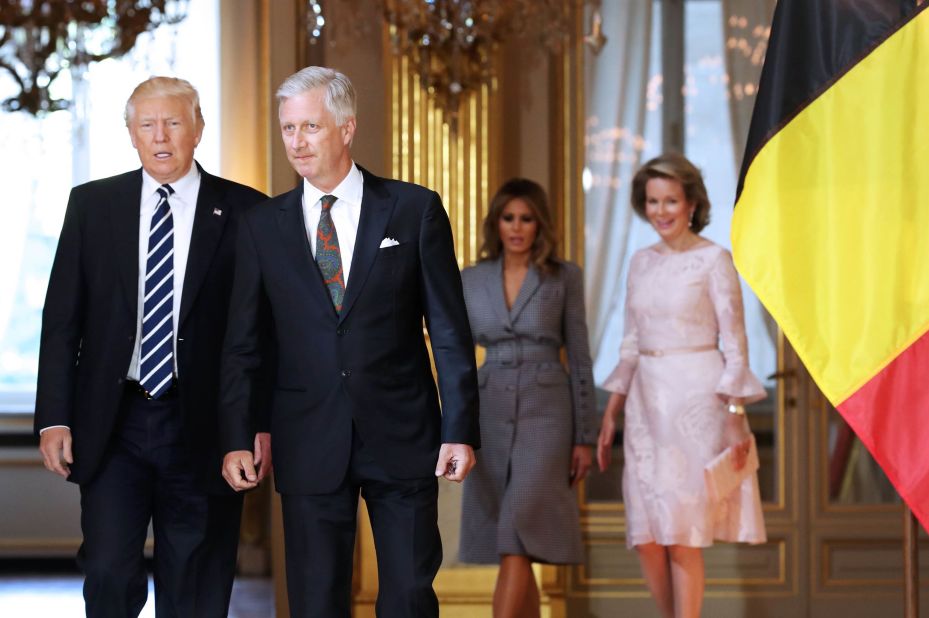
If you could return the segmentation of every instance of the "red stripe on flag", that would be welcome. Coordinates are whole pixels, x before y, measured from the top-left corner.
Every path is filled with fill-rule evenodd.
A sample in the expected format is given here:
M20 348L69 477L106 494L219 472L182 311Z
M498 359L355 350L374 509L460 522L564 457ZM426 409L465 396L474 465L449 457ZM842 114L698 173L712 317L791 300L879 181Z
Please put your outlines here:
M880 372L841 404L837 408L883 469L898 492L925 528L929 531L929 331L927 331Z

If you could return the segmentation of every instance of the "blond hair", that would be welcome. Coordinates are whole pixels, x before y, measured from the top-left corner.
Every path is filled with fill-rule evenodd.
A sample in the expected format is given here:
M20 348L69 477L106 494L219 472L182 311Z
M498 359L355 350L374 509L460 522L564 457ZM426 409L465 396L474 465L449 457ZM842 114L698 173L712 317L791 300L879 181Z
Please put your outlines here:
M179 78L159 76L154 76L138 84L133 91L126 104L124 116L127 127L133 118L136 102L143 99L158 97L178 97L190 104L192 119L197 127L202 129L205 123L201 111L198 91L187 81Z

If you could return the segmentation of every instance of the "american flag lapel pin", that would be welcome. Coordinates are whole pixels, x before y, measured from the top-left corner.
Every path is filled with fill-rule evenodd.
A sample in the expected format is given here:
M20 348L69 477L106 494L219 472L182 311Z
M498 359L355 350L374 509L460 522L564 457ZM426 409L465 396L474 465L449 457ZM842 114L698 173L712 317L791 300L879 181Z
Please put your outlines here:
M216 216L221 216L223 211L219 208L214 208L213 211L213 215Z

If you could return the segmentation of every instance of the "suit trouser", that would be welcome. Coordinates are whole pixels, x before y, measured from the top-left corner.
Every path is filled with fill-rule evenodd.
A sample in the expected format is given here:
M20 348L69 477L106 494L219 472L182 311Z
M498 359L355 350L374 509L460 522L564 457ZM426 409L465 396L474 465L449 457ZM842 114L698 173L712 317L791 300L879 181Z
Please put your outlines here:
M128 386L120 407L121 423L97 475L81 487L81 523L84 539L77 558L85 575L84 590L87 617L137 617L146 602L148 585L143 552L150 520L154 535L154 578L156 615L160 618L223 617L227 615L235 569L242 500L241 496L210 496L197 487L194 472L181 437L181 424L176 395L168 394L157 400L148 400Z
M347 474L341 485L333 493L312 495L282 495L289 605L292 618L348 618L351 614L351 585L359 489L365 500L373 531L377 557L379 584L376 612L380 618L438 617L438 601L432 586L443 557L437 521L438 484L435 476L417 479L392 479L376 462L355 433Z

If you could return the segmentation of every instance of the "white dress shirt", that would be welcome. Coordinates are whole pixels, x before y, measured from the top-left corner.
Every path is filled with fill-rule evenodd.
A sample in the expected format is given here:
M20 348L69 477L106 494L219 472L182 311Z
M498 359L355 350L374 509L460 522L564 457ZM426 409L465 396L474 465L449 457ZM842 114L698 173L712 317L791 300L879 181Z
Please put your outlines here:
M174 332L174 355L175 375L177 371L177 328L186 266L192 232L195 210L200 184L200 174L196 164L192 164L190 171L183 177L174 182L169 183L175 192L168 200L172 215L174 230L174 253L173 257L174 267L173 279L174 283L173 308ZM130 380L139 381L138 361L140 352L142 317L142 309L144 305L144 288L147 263L148 243L151 219L159 200L157 189L162 185L142 169L143 180L140 199L138 309L136 318L137 324L134 348L127 374ZM49 429L59 427L69 428L65 425L54 425L40 429L40 435Z
M173 337L175 374L177 374L177 339L179 318L186 267L201 179L198 167L194 163L187 174L169 185L175 190L168 200L171 211L174 230L173 240L174 244L173 255L174 270L173 275ZM137 326L134 349L128 370L128 379L139 381L139 360L144 300L145 274L147 265L148 243L151 220L159 200L157 189L162 185L143 170L143 177L139 226L139 265Z
M303 198L302 205L307 235L314 259L316 255L316 237L321 211L320 198L326 195L334 195L337 199L331 209L331 214L336 230L342 262L344 281L347 287L359 222L363 192L363 175L353 162L349 172L337 187L330 193L323 192L304 178L303 185Z

